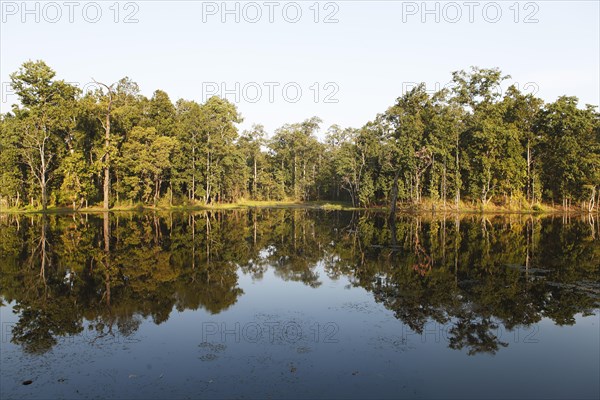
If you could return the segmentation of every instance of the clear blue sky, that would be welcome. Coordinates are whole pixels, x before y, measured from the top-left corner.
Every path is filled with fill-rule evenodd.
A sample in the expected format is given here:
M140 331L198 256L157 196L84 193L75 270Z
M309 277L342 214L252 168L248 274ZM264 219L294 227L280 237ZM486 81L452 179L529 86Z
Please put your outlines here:
M513 1L468 2L325 1L274 2L227 2L226 7L234 13L223 15L223 2L178 1L147 1L123 2L76 2L69 6L62 2L27 2L27 14L21 2L2 1L0 76L3 86L1 110L5 113L17 98L4 90L11 74L26 59L42 59L57 71L59 78L84 85L94 79L111 83L126 75L138 83L143 94L150 96L155 89L165 90L173 101L182 98L198 100L213 92L221 93L221 84L231 92L225 97L236 103L245 120L242 129L254 123L263 123L269 132L287 122L296 122L315 115L324 119L323 129L332 124L359 127L392 104L398 96L415 82L424 82L431 91L449 82L451 72L471 66L498 67L526 92L534 92L548 102L563 94L579 96L582 103L600 104L600 10L598 1L551 1L517 2ZM298 86L303 91L298 101L293 104ZM135 23L124 23L129 14ZM337 103L325 102L326 95ZM319 101L314 98L318 87ZM331 23L323 22L328 15Z

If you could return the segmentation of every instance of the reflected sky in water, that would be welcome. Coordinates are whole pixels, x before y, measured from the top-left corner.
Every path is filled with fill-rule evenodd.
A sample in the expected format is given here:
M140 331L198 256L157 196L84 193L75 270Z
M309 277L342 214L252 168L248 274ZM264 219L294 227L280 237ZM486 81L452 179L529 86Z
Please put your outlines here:
M0 216L0 280L2 335L0 389L3 398L219 398L228 397L449 398L545 397L597 398L600 391L599 265L600 253L598 221L586 216L573 218L516 216L478 217L405 216L389 222L379 214L298 210L263 210L188 214L126 214L35 217Z

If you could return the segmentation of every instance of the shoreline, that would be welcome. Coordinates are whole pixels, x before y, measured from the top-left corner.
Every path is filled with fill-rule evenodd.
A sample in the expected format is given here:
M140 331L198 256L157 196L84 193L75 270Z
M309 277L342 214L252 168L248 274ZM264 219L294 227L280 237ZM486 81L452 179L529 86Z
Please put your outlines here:
M71 207L52 207L44 211L40 209L6 209L0 208L0 214L73 214L77 213L86 214L92 214L128 212L185 212L208 211L244 210L259 209L308 209L330 211L340 211L389 212L389 207L385 206L377 207L354 207L350 203L319 201L300 202L296 201L243 201L238 203L228 203L204 205L156 206L143 205L131 206L118 206L106 210L100 207L91 207L75 209ZM463 206L458 209L429 202L419 206L402 204L397 207L396 215L427 214L471 214L476 215L505 214L545 215L556 214L563 215L600 214L600 209L590 211L579 208L563 209L544 204L538 209L525 208L521 209L512 209L500 206L474 207Z

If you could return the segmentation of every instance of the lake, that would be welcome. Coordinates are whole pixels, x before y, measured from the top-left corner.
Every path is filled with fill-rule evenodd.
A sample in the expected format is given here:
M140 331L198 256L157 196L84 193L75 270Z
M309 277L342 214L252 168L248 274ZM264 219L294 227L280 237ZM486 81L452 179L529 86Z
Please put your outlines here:
M0 215L0 315L2 324L0 398L500 398L599 398L600 392L600 225L597 216L465 215L406 215L389 222L381 213L296 209L265 209L185 213L129 213L54 215Z

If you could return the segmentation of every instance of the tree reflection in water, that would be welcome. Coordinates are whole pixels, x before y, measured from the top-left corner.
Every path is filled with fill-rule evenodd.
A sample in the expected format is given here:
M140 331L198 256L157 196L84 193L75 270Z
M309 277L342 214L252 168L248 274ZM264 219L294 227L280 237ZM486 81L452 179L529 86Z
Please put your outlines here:
M4 303L12 301L19 318L13 329L12 341L32 353L44 353L53 347L59 337L80 334L86 326L93 340L116 334L127 337L134 334L144 319L151 318L157 325L167 320L172 310L204 309L215 315L235 304L243 293L237 282L240 272L260 280L270 267L282 281L297 281L318 289L322 283L316 267L321 264L330 278L347 277L353 286L365 288L411 330L421 334L428 323L446 324L450 349L465 349L468 354L493 353L508 345L499 339L498 330L530 326L546 317L561 325L574 324L576 313L590 314L599 307L600 249L597 220L590 216L563 218L519 215L495 216L403 216L390 221L380 213L273 209L269 210L158 214L154 213L56 216L0 216L0 294Z

